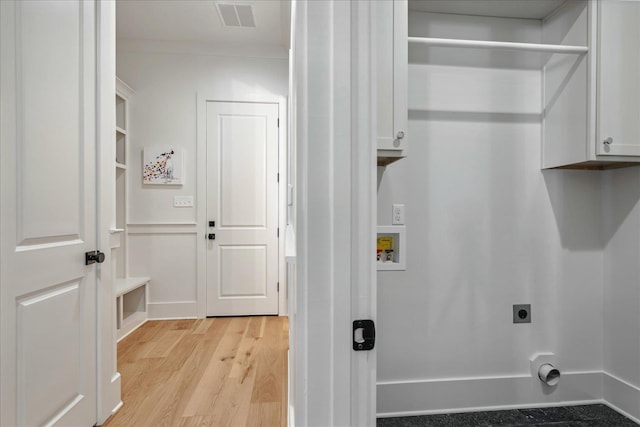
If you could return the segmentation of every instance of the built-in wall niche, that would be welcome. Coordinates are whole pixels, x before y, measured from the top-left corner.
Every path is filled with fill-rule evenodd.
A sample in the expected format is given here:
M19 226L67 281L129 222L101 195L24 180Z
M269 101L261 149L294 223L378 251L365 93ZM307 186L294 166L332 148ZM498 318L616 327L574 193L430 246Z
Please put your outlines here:
M126 222L126 204L122 202L126 197L126 173L124 169L116 167L116 212L116 219L115 224L117 229L121 230L125 228Z
M144 323L148 318L148 291L149 277L133 277L117 281L116 288L116 297L117 317L116 324L118 336L118 340L120 340Z
M116 166L122 168L126 168L126 144L127 138L126 131L117 128L116 133Z
M114 156L115 178L115 189L114 226L111 230L111 256L116 293L115 298L117 316L116 325L118 340L123 338L146 321L148 317L147 301L150 277L130 277L128 273L128 235L127 230L128 208L128 176L127 165L129 145L131 135L129 125L129 104L134 92L131 88L119 79L117 79L115 101L116 119Z
M377 226L377 244L376 263L378 271L393 270L406 270L406 230L405 226Z
M116 119L116 129L124 131L127 129L126 120L127 115L126 106L126 100L121 94L116 94L115 97Z

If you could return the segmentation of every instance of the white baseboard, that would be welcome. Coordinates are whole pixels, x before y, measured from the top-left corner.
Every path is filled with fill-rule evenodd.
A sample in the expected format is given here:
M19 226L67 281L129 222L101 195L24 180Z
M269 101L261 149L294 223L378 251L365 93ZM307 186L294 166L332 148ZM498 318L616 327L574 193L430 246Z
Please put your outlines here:
M105 409L102 414L98 414L98 418L96 424L99 426L103 424L123 406L123 403L121 399L121 375L117 371L111 378L108 389L108 395L103 396L103 404Z
M149 313L149 320L181 319L190 319L197 318L197 301L188 301L186 302L170 302L154 303L150 302L148 305Z
M604 398L608 406L638 423L640 423L640 388L637 387L625 381L605 372L603 373L604 393Z
M112 411L111 410L112 415L116 414L124 405L123 401L121 401L115 406L117 407L114 407Z
M532 407L542 407L597 403L603 403L603 372L563 372L559 385L552 390L545 386L537 379L529 375L505 377L460 378L436 380L381 382L377 383L377 417L384 417L496 410Z

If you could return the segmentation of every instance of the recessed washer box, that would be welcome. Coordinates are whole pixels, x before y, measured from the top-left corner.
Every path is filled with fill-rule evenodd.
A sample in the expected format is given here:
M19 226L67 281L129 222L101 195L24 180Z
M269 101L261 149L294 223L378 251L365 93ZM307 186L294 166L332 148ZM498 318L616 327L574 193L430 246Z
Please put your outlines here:
M404 225L402 226L377 226L377 237L389 237L393 242L391 260L385 262L382 260L376 263L377 269L379 271L406 270L406 230Z

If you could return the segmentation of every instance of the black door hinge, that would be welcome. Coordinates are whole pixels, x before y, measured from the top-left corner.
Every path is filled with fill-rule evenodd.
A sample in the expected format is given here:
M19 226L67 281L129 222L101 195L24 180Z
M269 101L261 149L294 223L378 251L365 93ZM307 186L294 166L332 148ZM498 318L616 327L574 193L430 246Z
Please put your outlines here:
M353 321L353 350L360 351L372 350L375 345L375 325L373 320L365 319L367 320L357 320Z
M280 290L280 286L278 285L280 285L278 281L277 283L277 292L281 291Z
M279 182L279 173L277 173L277 182Z
M277 229L277 236L279 239L279 226Z
M278 117L277 122L277 126L279 129L279 124L280 122Z

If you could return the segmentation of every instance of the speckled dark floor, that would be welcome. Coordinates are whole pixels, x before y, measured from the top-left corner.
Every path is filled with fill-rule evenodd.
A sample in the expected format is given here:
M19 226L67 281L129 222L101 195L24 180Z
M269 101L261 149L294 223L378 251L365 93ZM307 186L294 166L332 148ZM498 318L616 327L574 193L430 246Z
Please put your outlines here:
M583 427L617 427L634 426L639 425L604 405L585 405L579 406L499 411L436 415L389 418L378 418L376 427L479 427L500 426L504 427L529 426L545 426L564 427L568 426Z

